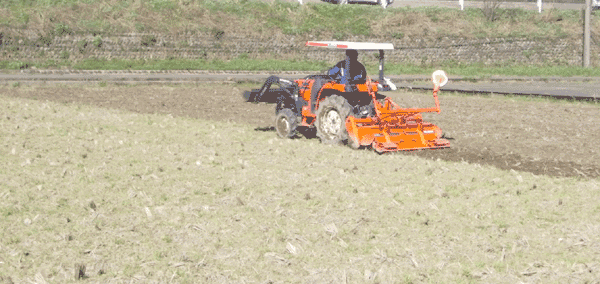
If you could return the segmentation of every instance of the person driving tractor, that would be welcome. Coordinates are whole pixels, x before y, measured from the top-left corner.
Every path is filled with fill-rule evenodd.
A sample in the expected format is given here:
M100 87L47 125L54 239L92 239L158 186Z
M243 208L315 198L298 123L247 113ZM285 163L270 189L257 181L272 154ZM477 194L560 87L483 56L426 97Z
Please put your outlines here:
M334 76L335 80L342 84L364 84L366 81L367 72L363 64L362 64L357 60L358 54L357 50L349 49L346 52L346 59L339 62L332 68L328 72L328 74Z

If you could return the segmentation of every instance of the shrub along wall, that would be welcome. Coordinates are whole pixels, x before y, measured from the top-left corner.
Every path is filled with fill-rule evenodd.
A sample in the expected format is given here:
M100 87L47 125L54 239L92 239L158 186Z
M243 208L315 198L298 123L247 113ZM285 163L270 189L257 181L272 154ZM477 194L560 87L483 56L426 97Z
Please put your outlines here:
M303 46L307 40L324 40L322 39L275 34L259 38L249 38L242 35L234 35L219 33L202 33L173 36L134 33L115 35L72 34L52 35L32 35L10 36L10 32L0 32L0 60L25 60L63 59L76 60L86 58L115 59L141 59L145 58L160 59L176 58L181 59L221 59L225 60L240 57L263 59L267 58L280 59L302 59L323 60L334 63L344 55L328 50ZM386 52L386 61L419 64L440 64L452 62L462 63L545 65L561 65L582 66L582 44L580 40L566 39L491 38L487 39L452 38L446 37L427 41L417 38L383 39L355 37L346 40L355 41L392 42L397 50ZM592 65L598 66L600 47L592 45ZM376 52L362 53L360 60L367 62L376 61Z

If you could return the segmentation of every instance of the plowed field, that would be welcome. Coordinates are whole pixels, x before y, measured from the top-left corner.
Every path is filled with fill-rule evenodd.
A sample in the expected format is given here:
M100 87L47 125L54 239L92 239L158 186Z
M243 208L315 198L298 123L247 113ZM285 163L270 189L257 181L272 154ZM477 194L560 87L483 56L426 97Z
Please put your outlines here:
M449 149L394 153L400 155L414 155L436 159L492 165L502 169L511 169L552 176L600 177L600 130L600 106L595 104L495 96L465 96L441 92L440 102L442 110L441 114L425 114L425 119L441 127L453 146ZM0 92L13 96L70 103L79 103L109 108L122 109L142 113L159 113L253 125L257 131L273 131L274 106L270 105L245 103L239 95L245 90L258 86L213 84L209 85L174 87L152 87L146 86L124 87L45 87L0 89ZM393 93L385 93L402 106L411 107L422 107L433 106L433 100L430 94L419 91L398 91Z
M252 85L194 85L190 86L0 87L0 262L0 283L451 283L596 283L600 269L600 219L598 165L598 105L500 97L484 97L441 94L442 114L428 114L426 119L439 125L451 139L452 148L378 155L373 151L321 144L316 138L278 139L272 129L273 105L242 103L241 92ZM421 92L398 92L392 95L399 104L413 107L433 104L431 96Z

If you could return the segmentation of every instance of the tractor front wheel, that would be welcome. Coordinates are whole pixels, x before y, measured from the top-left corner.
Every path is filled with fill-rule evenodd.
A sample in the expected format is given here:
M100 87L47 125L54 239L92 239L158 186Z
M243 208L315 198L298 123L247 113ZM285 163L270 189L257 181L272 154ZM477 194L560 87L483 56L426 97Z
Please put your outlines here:
M328 97L321 102L320 101L318 109L316 112L316 119L315 123L316 129L316 134L320 139L322 143L329 144L341 144L348 140L348 133L346 127L346 119L350 114L352 109L348 102L343 96L333 95Z
M297 117L292 110L288 108L284 108L277 113L275 121L275 127L277 134L280 138L289 138L293 137L296 133L296 129L298 125Z

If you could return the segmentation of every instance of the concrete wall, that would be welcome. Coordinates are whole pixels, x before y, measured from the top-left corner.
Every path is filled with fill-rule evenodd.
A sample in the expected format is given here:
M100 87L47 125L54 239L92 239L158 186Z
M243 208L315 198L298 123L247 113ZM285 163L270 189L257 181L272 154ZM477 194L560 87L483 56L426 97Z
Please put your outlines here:
M50 36L30 35L17 37L5 32L0 39L0 60L65 59L75 60L93 57L110 59L173 58L196 59L231 59L240 56L261 59L271 58L280 59L293 59L310 58L316 60L326 60L332 63L342 59L343 55L329 50L303 46L307 40L331 40L283 35L270 35L260 38L247 38L242 35L212 34L185 34L174 36L133 33L109 36L100 36L75 34L58 36ZM428 41L417 38L408 38L381 40L373 38L351 38L346 40L353 41L393 42L396 50L386 53L387 62L408 62L416 64L436 64L444 62L478 63L489 64L516 63L542 65L563 65L582 66L582 40L564 39L491 38L487 39L445 38ZM597 45L592 45L592 66L598 66L600 49ZM375 52L362 54L360 59L366 62L376 61Z

